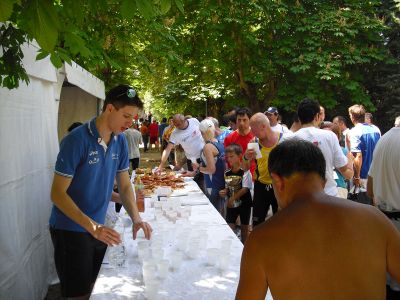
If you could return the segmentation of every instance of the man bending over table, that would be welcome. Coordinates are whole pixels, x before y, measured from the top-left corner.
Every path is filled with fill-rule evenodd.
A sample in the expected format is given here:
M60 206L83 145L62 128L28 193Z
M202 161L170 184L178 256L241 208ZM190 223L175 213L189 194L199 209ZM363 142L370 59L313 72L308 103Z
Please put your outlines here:
M291 139L276 146L269 155L269 169L280 211L272 217L254 229L246 242L242 256L240 279L236 299L264 299L269 287L274 300L307 299L378 299L385 300L387 271L396 279L400 281L400 234L389 220L377 208L330 196L324 193L325 177L325 162L323 154L318 147L307 141L295 139Z
M62 140L56 164L54 178L51 190L51 198L54 204L50 218L50 230L54 248L54 255L57 272L60 280L62 296L71 299L88 299L100 268L107 246L119 244L122 240L116 231L103 225L105 220L106 213L113 189L114 178L116 177L121 201L133 222L133 238L135 238L138 230L143 229L146 238L150 238L152 229L149 224L142 221L138 211L128 173L129 165L127 141L122 133L132 125L132 120L143 105L132 86L121 85L110 90L106 97L103 110L100 116L74 130Z

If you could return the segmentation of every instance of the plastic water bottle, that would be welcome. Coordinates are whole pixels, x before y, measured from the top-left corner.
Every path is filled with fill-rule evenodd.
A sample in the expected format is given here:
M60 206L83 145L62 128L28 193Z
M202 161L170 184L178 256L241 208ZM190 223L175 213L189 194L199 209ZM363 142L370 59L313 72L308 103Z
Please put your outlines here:
M126 253L124 244L122 242L121 244L114 246L113 246L109 249L109 253L108 255L110 266L114 267L114 268L118 267L122 267L124 265L126 257Z
M108 253L108 257L110 265L110 266L115 267L121 267L124 265L126 257L126 251L123 238L124 236L124 231L125 229L123 225L121 217L118 215L117 217L118 219L115 225L114 230L116 230L120 235L121 239L121 243L110 247Z

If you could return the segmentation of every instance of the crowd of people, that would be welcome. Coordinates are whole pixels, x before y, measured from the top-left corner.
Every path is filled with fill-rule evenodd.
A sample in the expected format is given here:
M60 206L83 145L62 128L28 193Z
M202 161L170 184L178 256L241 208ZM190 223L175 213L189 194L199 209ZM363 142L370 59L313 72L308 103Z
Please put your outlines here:
M147 238L151 236L151 226L140 219L129 177L129 161L133 170L139 166L139 145L143 143L145 152L153 145L162 151L157 173L171 165L184 176L192 176L215 208L233 229L240 225L240 236L244 245L237 299L264 299L268 286L277 299L323 299L329 294L332 298L367 299L384 299L385 291L386 271L392 276L388 283L388 291L399 296L400 266L400 225L395 219L399 217L400 172L400 116L396 119L395 126L381 138L381 131L368 120L373 120L362 105L352 105L348 110L353 127L347 128L347 117L337 116L330 122L325 120L325 110L316 100L304 99L299 104L295 121L290 128L282 123L277 107L270 107L264 112L253 113L246 107L236 108L228 112L222 121L228 126L224 128L216 118L209 116L201 119L178 114L158 124L155 118L142 120L140 128L133 128L133 120L142 104L134 88L122 85L111 90L107 95L101 115L71 131L61 142L51 194L54 204L50 220L50 229L55 250L56 265L64 297L88 297L99 270L106 246L120 243L118 232L103 225L108 202L111 200L115 177L119 192L119 198L134 223L133 239L139 229L143 229Z

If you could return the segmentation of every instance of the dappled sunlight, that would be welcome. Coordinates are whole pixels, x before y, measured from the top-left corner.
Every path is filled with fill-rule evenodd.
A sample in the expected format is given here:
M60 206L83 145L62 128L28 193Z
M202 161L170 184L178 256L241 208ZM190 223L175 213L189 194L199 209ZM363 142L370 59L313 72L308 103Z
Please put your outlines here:
M144 287L142 281L136 278L134 278L121 274L115 276L99 275L96 281L96 285L102 286L104 291L106 289L108 295L111 290L114 299L119 297L124 298L134 298L144 293ZM96 292L95 288L91 296L101 295L101 292Z

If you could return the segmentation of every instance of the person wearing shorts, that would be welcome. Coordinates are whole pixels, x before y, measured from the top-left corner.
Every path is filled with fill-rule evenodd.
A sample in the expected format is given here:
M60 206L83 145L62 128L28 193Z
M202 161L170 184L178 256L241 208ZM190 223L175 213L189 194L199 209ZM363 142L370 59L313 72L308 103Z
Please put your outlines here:
M121 238L117 232L111 228L104 226L107 209L113 190L114 181L116 177L121 201L123 205L133 222L133 238L135 238L138 230L143 229L146 238L150 238L152 227L141 219L136 204L134 194L128 173L129 165L127 141L122 133L132 125L132 120L143 105L132 86L121 85L114 88L107 93L102 113L85 124L75 129L62 140L55 168L55 172L51 192L53 206L49 222L51 236L54 248L54 256L61 287L62 297L77 299L88 299L100 268L106 249L107 245L116 245L121 242Z
M244 171L241 167L242 147L237 144L231 144L225 148L225 157L232 168L225 171L225 183L227 188L220 191L220 197L228 197L226 220L233 231L236 225L236 221L239 215L240 217L241 240L244 245L249 233L249 224L251 212L252 201L250 191L253 185L250 171Z
M244 161L243 166L249 169L251 160L256 160L256 169L253 178L255 179L254 186L253 211L253 226L256 226L264 222L270 206L272 206L273 215L278 211L278 205L274 193L272 185L272 179L268 170L268 162L269 154L276 145L278 144L282 137L282 133L275 132L271 129L268 118L263 113L255 113L250 120L250 124L252 132L258 139L258 146L262 155L258 158L256 156L256 150L247 148L243 158Z

